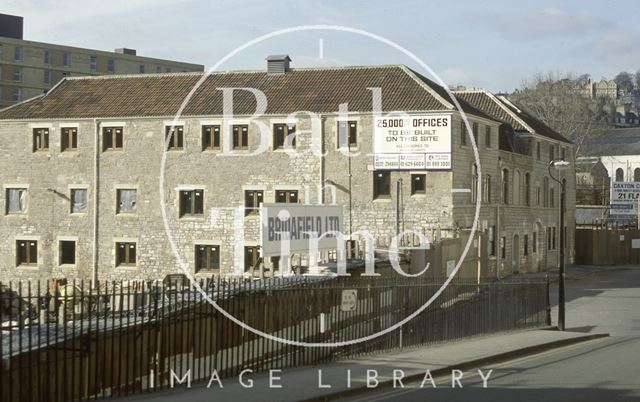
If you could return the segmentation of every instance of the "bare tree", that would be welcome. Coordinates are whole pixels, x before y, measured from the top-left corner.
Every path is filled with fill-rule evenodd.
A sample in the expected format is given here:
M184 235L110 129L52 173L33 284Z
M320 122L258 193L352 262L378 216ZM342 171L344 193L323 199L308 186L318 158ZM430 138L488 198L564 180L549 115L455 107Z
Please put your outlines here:
M541 120L577 145L575 154L579 155L586 140L602 133L603 129L609 126L604 110L606 106L606 99L593 99L591 86L588 75L561 74L552 72L545 74L538 74L529 80L524 81L521 89L509 96L525 110Z

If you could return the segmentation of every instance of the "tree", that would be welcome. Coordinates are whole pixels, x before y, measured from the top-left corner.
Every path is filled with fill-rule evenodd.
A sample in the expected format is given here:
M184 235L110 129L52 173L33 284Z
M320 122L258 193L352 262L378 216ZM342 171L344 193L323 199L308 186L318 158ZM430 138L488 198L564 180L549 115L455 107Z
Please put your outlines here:
M579 155L582 147L586 140L602 133L603 128L609 125L602 120L603 110L606 100L602 99L592 99L591 94L591 88L586 82L586 75L578 76L571 74L546 73L546 75L538 74L531 79L523 82L521 89L510 96L521 107L576 144L576 154Z
M619 90L623 90L624 92L628 92L632 90L634 86L633 79L632 75L630 73L626 72L620 72L614 79L617 85Z
M636 89L639 89L640 91L640 68L635 74L635 79Z

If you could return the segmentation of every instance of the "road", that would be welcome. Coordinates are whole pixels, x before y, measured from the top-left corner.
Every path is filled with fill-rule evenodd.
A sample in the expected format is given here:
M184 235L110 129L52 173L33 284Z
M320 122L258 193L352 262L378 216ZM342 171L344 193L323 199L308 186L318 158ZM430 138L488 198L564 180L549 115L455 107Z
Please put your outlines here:
M490 369L494 369L485 388L475 369L465 373L462 382L463 388L452 389L450 376L435 379L436 389L427 381L422 389L418 384L404 384L406 388L380 389L347 400L352 401L465 401L482 402L507 401L511 402L544 401L598 401L613 402L640 401L640 267L576 267L569 270L567 276L567 330L592 333L609 332L611 337L527 357L483 368L485 374ZM552 292L557 293L557 288L553 287ZM556 318L557 312L554 307L553 313Z

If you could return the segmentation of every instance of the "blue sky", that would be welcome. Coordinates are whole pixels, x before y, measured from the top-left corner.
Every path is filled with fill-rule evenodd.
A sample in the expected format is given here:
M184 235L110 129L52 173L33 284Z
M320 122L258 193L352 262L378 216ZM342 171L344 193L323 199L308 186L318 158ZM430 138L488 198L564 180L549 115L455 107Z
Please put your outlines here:
M86 0L82 1L50 0L0 0L0 12L25 16L25 39L108 50L120 47L136 48L141 55L195 62L211 66L227 53L249 40L279 29L306 24L335 24L366 30L389 39L413 52L430 66L446 83L488 88L494 91L511 91L535 73L554 72L590 73L593 78L612 77L620 71L637 71L640 67L640 4L636 1L428 1L328 0L315 2L283 0L271 3L264 0ZM264 57L269 54L289 53L295 66L403 63L416 66L411 60L396 50L368 38L344 32L312 31L277 37L247 49L224 65L222 69L249 69L264 68ZM323 38L323 58L319 57L319 41Z

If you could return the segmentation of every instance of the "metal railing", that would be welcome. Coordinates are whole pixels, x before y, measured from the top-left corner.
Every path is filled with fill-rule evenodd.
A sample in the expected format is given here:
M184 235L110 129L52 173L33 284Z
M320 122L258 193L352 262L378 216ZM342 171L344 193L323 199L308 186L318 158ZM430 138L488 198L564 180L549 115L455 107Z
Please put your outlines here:
M223 310L255 329L280 338L309 343L337 343L372 335L411 315L436 293L443 282L418 278L358 277L350 278L290 277L252 280L214 278L198 282L201 292L187 281L174 281L167 283L136 282L102 283L92 287L88 282L46 283L17 282L0 284L0 355L3 361L0 376L0 401L67 401L117 397L163 389L170 386L173 374L181 379L187 374L193 382L208 380L215 370L221 378L235 376L246 368L255 372L331 362L338 359L415 345L423 345L498 332L547 326L548 288L546 281L476 283L453 281L433 303L401 327L368 341L337 347L308 347L286 344L263 337L234 323L207 301L213 300Z

